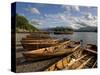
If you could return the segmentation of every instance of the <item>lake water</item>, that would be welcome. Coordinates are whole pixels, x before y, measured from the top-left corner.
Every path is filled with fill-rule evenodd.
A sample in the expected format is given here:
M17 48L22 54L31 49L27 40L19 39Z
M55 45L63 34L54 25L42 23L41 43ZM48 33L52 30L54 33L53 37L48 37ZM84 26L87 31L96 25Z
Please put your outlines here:
M57 35L59 34L53 35L55 34L50 34L51 37L60 39L67 38L72 40L77 41L83 40L83 43L86 44L93 44L97 45L97 33L95 32L75 32L72 34L67 34L69 35L65 34L63 34Z

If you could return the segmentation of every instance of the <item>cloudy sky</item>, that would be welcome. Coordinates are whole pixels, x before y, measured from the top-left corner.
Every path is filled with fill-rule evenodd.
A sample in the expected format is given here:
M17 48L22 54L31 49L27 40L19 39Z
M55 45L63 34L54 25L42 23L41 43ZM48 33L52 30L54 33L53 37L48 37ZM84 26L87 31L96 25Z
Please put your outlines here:
M41 28L50 28L59 26L59 27L63 26L64 27L70 27L74 29L78 29L82 27L88 27L86 26L95 27L97 26L97 9L96 7L79 6L63 5L46 4L28 3L17 3L16 6L16 12L21 15L25 16L29 21L31 24L35 22L38 22L39 25L35 25L36 27Z

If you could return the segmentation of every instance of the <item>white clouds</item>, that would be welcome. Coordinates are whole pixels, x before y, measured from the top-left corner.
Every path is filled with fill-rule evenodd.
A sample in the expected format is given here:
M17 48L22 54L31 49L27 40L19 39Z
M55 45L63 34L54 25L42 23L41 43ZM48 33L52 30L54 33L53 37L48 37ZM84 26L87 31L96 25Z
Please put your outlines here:
M65 21L66 21L66 19L64 15L60 15L60 18Z
M80 7L78 6L69 6L63 5L62 7L64 8L66 12L70 12L75 11L79 12L80 11Z
M29 7L27 10L33 14L40 14L39 10L36 8Z
M79 6L70 6L71 11L75 11L79 12L80 10Z
M96 27L97 25L97 16L94 16L90 13L88 13L84 15L79 17L73 16L69 16L63 13L59 13L61 14L46 14L44 19L36 20L33 19L33 21L35 21L39 23L39 25L43 25L41 26L46 25L51 25L49 27L63 26L70 27L74 29L78 29L82 27L87 27L85 26L90 27Z
M80 10L79 6L74 6L74 8L76 11L80 11Z
M83 16L88 20L93 20L95 16L91 16L93 15L90 13L88 13Z
M65 7L65 11L63 13L51 14L46 14L45 13L44 18L36 20L33 19L32 21L34 21L38 22L38 24L42 26L45 25L51 25L47 27L65 26L68 27L66 26L73 28L74 29L78 29L82 27L87 27L85 26L90 27L96 27L97 25L97 16L94 16L91 12L87 12L83 13L81 11L80 12L80 7L78 6L63 6L64 9ZM30 8L30 10L31 12L37 14L35 13L40 14L39 10L35 8ZM81 13L82 13L81 15L77 16L73 15L73 17L70 12L73 12L71 11L76 11L76 13Z
M94 18L94 16L91 15L91 17L90 16L87 16L87 17L84 16L84 17L81 17L79 18L79 21L77 21L76 23L82 26L90 26L90 27L96 27L97 26L97 18ZM96 17L96 16L95 17Z
M66 16L62 14L62 15L59 16L62 18L63 22L64 20L68 25L69 23L69 26L75 29L77 29L83 27L89 26L92 27L96 27L97 25L97 16L94 16L90 13L88 13L84 15L79 17L73 16Z
M58 23L63 21L60 16L60 14L45 14L45 19L43 19L47 22L54 23Z
M83 25L95 27L97 26L97 16L94 16L90 13L85 14L87 15L83 15L83 17L80 17L80 22L82 26L83 23Z
M60 19L60 14L45 14L45 18L48 19L54 19L57 20L55 19Z
M83 26L81 26L78 24L71 24L70 27L74 29L78 29L82 27Z
M39 19L32 19L31 21L31 25L32 23L34 25L35 22L35 25L42 25L42 24L46 23L45 20Z

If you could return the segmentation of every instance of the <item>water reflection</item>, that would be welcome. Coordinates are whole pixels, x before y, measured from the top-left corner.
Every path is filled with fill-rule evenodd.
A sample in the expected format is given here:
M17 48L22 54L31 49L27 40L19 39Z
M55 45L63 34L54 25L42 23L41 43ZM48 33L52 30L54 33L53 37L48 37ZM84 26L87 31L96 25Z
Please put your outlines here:
M74 34L70 35L62 34L60 35L56 34L58 35L52 34L50 34L51 37L61 39L66 38L77 41L83 40L84 42L82 43L86 44L90 44L89 43L97 45L97 33L95 32L74 32Z

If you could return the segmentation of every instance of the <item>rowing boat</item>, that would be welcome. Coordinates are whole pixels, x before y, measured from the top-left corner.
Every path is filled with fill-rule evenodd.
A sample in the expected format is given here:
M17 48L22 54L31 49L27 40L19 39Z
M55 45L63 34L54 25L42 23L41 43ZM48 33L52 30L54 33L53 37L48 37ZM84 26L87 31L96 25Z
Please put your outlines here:
M51 37L47 34L35 34L33 35L32 33L31 35L27 35L26 38L49 38Z
M38 38L29 37L25 37L21 39L24 40L43 40L48 39L48 40L53 38L44 38L36 37Z
M44 48L56 45L56 43L22 43L23 48L26 50L34 50L42 48Z
M72 69L78 69L87 68L91 68L89 67L94 68L96 65L97 67L97 56L92 54L96 54L96 53L89 51L83 49L83 51L82 48L78 48L77 50L70 54L66 56L60 60L50 66L45 70L48 71L53 71L67 69L67 70ZM80 56L79 52L82 51L82 54ZM88 46L90 45L87 45L86 48L90 48ZM80 57L77 57L79 53ZM86 53L89 52L91 53ZM85 50L85 54L84 52Z
M31 40L27 39L23 39L22 38L21 43L58 43L59 40L57 39L36 39L38 40L30 39Z
M47 40L49 39L45 40L41 39L43 40L22 40L21 43L24 49L27 50L31 50L35 49L44 48L48 47L53 46L59 43L59 41L57 40L49 40L51 39Z
M34 59L38 60L51 58L61 56L63 56L71 53L80 47L80 45L78 44L74 44L70 41L65 41L67 42L60 43L59 45L51 47L44 48L36 50L24 52L23 55L24 56L26 60L33 60Z
M92 44L87 44L87 46L83 49L89 53L96 54L97 54L97 46Z
M34 50L32 49L36 50L34 49L44 48L56 45L62 42L70 40L68 39L64 40L54 39L46 39L34 40L32 39L28 40L24 39L24 41L22 38L21 43L22 45L25 50Z

